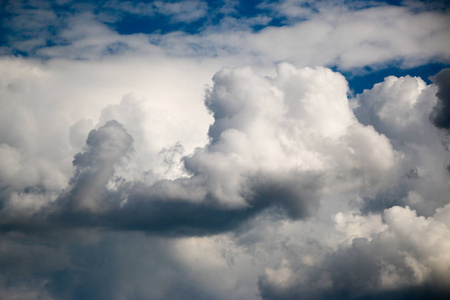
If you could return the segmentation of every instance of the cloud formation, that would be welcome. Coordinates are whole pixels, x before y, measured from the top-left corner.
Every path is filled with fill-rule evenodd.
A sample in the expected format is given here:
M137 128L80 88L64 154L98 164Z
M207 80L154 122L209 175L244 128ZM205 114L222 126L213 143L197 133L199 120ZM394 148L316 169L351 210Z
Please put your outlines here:
M429 122L428 116L438 102L435 94L436 86L426 84L418 78L389 78L358 96L354 115L347 97L348 86L344 76L325 68L299 69L285 63L279 65L275 77L259 76L251 68L223 69L213 77L213 86L206 94L205 103L215 119L209 128L209 143L186 156L177 144L152 161L176 166L179 177L172 178L165 172L153 173L148 182L127 176L126 166L148 153L136 151L133 139L121 123L113 119L90 131L83 150L73 157L74 172L67 188L54 199L42 200L39 206L21 206L19 199L43 197L47 195L36 189L9 195L2 211L2 229L12 247L22 247L14 236L15 232L57 235L67 230L72 236L88 228L147 232L155 236L176 238L172 243L188 243L197 236L205 236L197 247L210 247L218 235L228 243L220 263L230 264L235 258L248 265L255 255L254 244L260 245L259 255L270 257L269 261L259 259L253 269L261 297L265 299L291 299L302 295L308 298L359 298L371 295L390 297L415 294L438 299L448 294L447 241L449 237L448 210L448 176L445 169L439 170L435 164L448 156L439 129ZM84 257L87 253L69 253L61 252L62 266L42 265L49 273L40 276L52 282L43 289L36 281L33 288L57 297L77 297L77 293L87 293L93 297L108 297L109 291L80 290L80 275L67 267L66 256ZM131 101L108 107L101 113L104 120L116 116L139 116L140 110L123 110L128 105L132 108L140 103ZM291 239L293 230L317 227L318 232L299 239ZM174 269L189 262L189 257L175 255ZM188 293L200 297L206 287L199 286ZM334 213L334 225L321 217ZM91 252L101 246L94 237L92 250L79 250ZM121 242L123 237L111 237L111 243ZM163 298L172 294L167 290L160 290ZM381 194L391 199L379 204ZM180 279L169 277L173 285ZM145 119L134 118L135 122L145 122ZM273 233L281 236L270 241ZM347 206L351 213L339 210ZM418 215L416 209L429 216ZM421 143L433 143L424 148ZM97 282L104 287L109 282ZM236 258L234 253L244 251Z
M408 207L395 206L384 211L383 219L363 218L357 215L347 215L340 213L335 217L338 230L344 232L347 237L334 251L326 254L318 264L305 263L297 259L303 255L298 252L275 269L269 269L259 278L259 286L264 299L291 299L303 296L309 299L332 297L338 299L358 298L364 299L369 295L391 299L399 297L437 299L442 299L450 295L448 276L448 250L449 228L439 220L441 214L447 214L448 205L430 218L418 217L416 212Z
M344 77L327 69L296 69L288 64L280 64L275 78L264 78L254 73L250 68L238 69L223 69L213 77L214 85L207 95L206 104L213 114L214 121L209 130L210 141L204 148L197 148L192 155L178 158L184 162L185 174L182 178L157 180L150 183L143 181L129 181L119 176L114 177L114 167L130 148L133 140L118 121L109 121L103 126L90 132L86 141L86 150L75 155L73 162L75 173L69 183L69 191L60 196L51 205L57 214L87 214L88 225L109 226L113 219L119 227L122 222L124 227L139 227L155 230L167 226L176 228L178 219L180 227L191 226L213 229L217 226L227 228L226 224L242 220L263 208L274 205L283 207L291 218L305 218L316 211L322 197L331 193L356 193L362 196L373 195L386 184L390 173L394 172L397 156L387 138L379 134L372 128L361 125L353 115L346 95L347 85ZM209 209L216 218L200 216L190 222L184 211L192 213L208 214ZM173 224L165 224L159 216L172 215ZM44 206L39 214L48 218L48 212ZM80 221L74 223L83 223L84 217L80 215ZM167 164L178 163L165 160Z
M2 1L0 76L0 299L252 299L449 299L450 188L448 123L449 39L448 7L440 1L427 2L407 1L394 5L382 2L312 1L247 2L243 1L102 1ZM416 66L420 77L388 75L364 90L350 79L355 75L371 80L363 75L378 70L391 74L408 73L413 69L397 70ZM429 69L443 69L428 80Z
M105 189L106 185L114 173L114 165L119 159L123 157L132 144L132 138L125 130L121 124L116 121L108 121L104 126L90 132L86 141L87 148L85 152L77 154L74 158L73 165L76 167L75 174L70 183L71 187L71 191L68 195L62 196L68 200L67 206L69 210L81 211L100 212L108 209L107 196Z

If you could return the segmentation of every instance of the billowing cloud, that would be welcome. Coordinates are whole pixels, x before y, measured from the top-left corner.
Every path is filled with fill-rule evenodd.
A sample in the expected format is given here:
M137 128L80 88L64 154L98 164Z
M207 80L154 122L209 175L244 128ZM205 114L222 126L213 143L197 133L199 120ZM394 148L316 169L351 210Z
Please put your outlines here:
M363 298L369 295L391 299L401 296L411 298L443 299L450 295L448 271L449 266L448 253L450 228L439 220L438 214L428 218L420 217L411 208L395 206L383 212L383 220L371 217L367 218L339 213L336 217L337 228L345 233L347 237L337 248L323 257L321 263L312 265L298 260L303 254L297 253L284 262L277 269L269 269L259 278L259 285L264 299L320 298L332 297L338 299ZM449 208L447 206L439 212L443 213Z
M449 12L443 1L404 1L395 6L385 2L359 3L344 1L191 1L106 1L2 1L0 77L0 299L294 299L449 299L450 241L448 106ZM364 87L349 79L356 74L369 82ZM398 74L374 80L380 74Z
M384 193L401 199L400 204L409 204L427 213L425 202L439 208L444 203L448 184L439 187L439 177L423 175L438 170L429 157L438 154L444 159L447 152L442 145L440 131L429 122L428 115L436 103L434 85L427 86L418 78L389 78L357 97L356 117L367 125L362 125L354 115L347 97L348 85L343 76L326 68L298 69L288 64L280 64L275 77L262 77L250 69L223 69L215 75L205 101L214 118L208 133L210 142L184 157L181 143L162 151L151 161L159 168L175 166L177 173L151 172L141 180L128 174L127 166L151 152L141 152L135 147L146 147L145 136L137 137L137 144L121 123L111 120L89 133L84 149L73 157L74 173L67 189L54 200L46 200L39 206L21 208L18 201L9 200L3 212L2 229L10 235L16 232L59 235L61 230L68 230L76 237L78 228L107 228L111 230L144 231L154 235L176 237L169 247L176 249L170 257L163 255L171 267L182 270L192 267L192 253L186 250L178 252L177 247L212 248L223 247L218 262L206 262L197 272L204 274L234 264L235 259L250 267L254 279L258 278L259 294L266 299L291 299L302 295L307 298L380 296L411 295L415 293L437 299L446 295L448 271L446 264L448 226L447 217L448 205L426 218L407 206L387 208L380 214L339 211L343 207L356 205L363 210L374 211L369 205ZM46 264L41 267L50 270L34 284L35 293L49 293L57 297L71 297L80 291L95 297L110 295L104 290L81 290L84 280L63 260L63 265L55 267ZM123 100L121 104L106 107L100 115L103 120L117 117L126 123L144 124L140 101ZM188 292L196 297L207 297L205 282L199 280ZM94 238L91 250L83 246L80 251L100 251L101 244ZM63 257L85 257L86 253L66 252L61 249ZM179 276L168 276L169 282L181 284ZM169 297L171 291L160 288L161 297ZM123 237L111 237L111 244L122 242ZM421 124L427 133L411 129ZM420 145L431 141L437 145L425 148ZM240 268L233 267L236 277L243 274ZM96 284L106 286L112 283L106 279ZM267 257L253 262L255 254ZM400 187L403 193L386 192ZM144 243L137 236L130 243ZM136 126L132 131L138 133L144 126ZM334 214L334 225L326 219ZM51 282L42 288L44 277ZM230 283L229 287L235 289L237 282ZM89 266L83 266L85 272L91 272ZM145 293L145 286L139 286L140 292ZM421 243L426 235L430 242ZM397 119L386 115L394 112ZM435 194L429 192L434 183ZM117 293L127 293L119 287ZM37 190L29 195L40 195Z
M435 109L437 101L435 84L427 86L420 78L405 77L397 78L392 76L385 78L384 82L376 84L371 90L367 90L358 96L358 106L355 110L355 114L362 123L372 125L376 130L389 138L395 150L399 151L403 157L401 168L403 177L394 187L380 193L375 199L367 201L367 210L382 210L393 205L406 204L426 215L431 215L438 208L448 203L448 197L449 187L447 166L449 157L445 146L447 142L445 135L436 128L430 121L430 115Z
M86 212L88 225L101 226L111 226L113 218L118 226L144 228L152 230L190 226L214 230L216 225L225 229L226 225L241 221L263 208L274 205L283 207L292 218L303 218L317 211L321 198L332 193L356 193L362 196L371 196L388 183L391 173L395 173L395 166L398 158L388 139L369 127L360 124L353 114L346 96L347 84L343 76L323 68L299 70L288 64L280 64L277 77L265 78L254 73L250 68L240 69L225 69L216 74L213 79L214 85L206 97L206 104L213 114L215 120L209 130L210 143L202 148L197 148L192 155L180 157L180 162L163 160L168 165L174 164L184 177L146 182L141 179L130 181L118 175L114 176L114 167L132 145L132 138L118 121L109 121L103 126L90 132L86 142L86 151L76 154L74 159L75 173L70 182L69 190L50 205L57 215L82 213L79 222L83 222ZM207 214L211 209L211 215L190 220L186 212ZM173 223L168 224L157 216L171 214ZM115 108L109 106L102 115L112 114ZM43 208L41 213L44 218L48 218L47 208ZM138 118L140 110L129 112ZM149 154L136 152L137 156ZM184 165L179 166L183 159Z
M78 153L75 157L73 163L76 168L74 176L71 181L72 188L69 194L64 196L67 200L68 210L85 210L94 212L98 212L108 208L108 203L105 201L107 197L105 190L106 185L114 173L114 165L119 159L123 157L132 144L132 138L117 121L109 121L102 127L97 130L92 130L86 140L87 150L82 153Z

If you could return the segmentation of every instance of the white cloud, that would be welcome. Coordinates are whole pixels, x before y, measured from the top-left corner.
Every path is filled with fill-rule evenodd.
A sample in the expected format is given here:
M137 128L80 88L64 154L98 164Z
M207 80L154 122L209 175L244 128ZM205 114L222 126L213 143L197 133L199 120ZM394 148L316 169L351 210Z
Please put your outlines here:
M397 185L409 191L413 191L417 197L404 199L408 205L426 215L434 214L435 209L444 205L448 202L448 194L450 190L447 166L449 162L448 152L445 146L445 134L433 125L430 121L430 115L437 103L436 86L432 85L428 86L419 78L412 78L408 76L400 78L389 76L382 82L377 84L370 90L366 90L361 94L357 96L359 105L355 110L355 114L362 123L373 125L376 130L389 138L395 150L399 151L404 158L401 168L404 175L403 183ZM407 195L397 195L393 197L403 198Z
M207 98L206 103L214 115L215 121L211 126L209 132L212 142L205 150L199 151L185 161L188 169L206 180L210 193L220 201L226 203L232 201L234 205L246 205L245 198L259 192L251 186L266 185L284 186L282 182L300 186L314 178L318 190L311 190L313 194L324 189L335 192L345 182L351 181L355 184L347 188L355 188L363 193L373 193L393 169L396 162L396 156L388 140L369 127L365 127L358 123L352 113L346 96L347 84L342 76L324 68L298 70L287 64L283 64L278 67L278 75L271 79L261 77L253 73L251 69L223 70L214 76L215 85Z
M361 121L374 127L362 125L353 114L347 96L347 84L343 76L325 68L296 68L288 64L280 64L275 77L260 76L250 68L224 69L214 76L213 85L206 95L206 104L215 117L209 132L212 141L206 145L206 131L211 120L201 103L204 85L199 83L215 65L206 63L199 68L180 58L171 69L171 61L162 61L164 71L142 58L138 60L129 57L109 60L114 63L56 61L46 64L35 62L31 65L20 59L3 60L5 71L2 80L4 96L15 100L3 119L6 127L14 128L15 121L5 116L25 109L46 112L45 107L64 97L64 105L54 105L55 110L37 116L36 122L54 134L45 144L38 143L41 132L32 130L34 125L24 121L18 131L9 131L2 148L3 179L13 183L3 215L3 222L19 219L26 223L31 214L46 207L67 184L73 171L70 167L74 153L81 151L83 138L94 126L99 132L106 121L117 119L134 138L133 149L126 154L127 164L117 163L118 155L111 161L118 176L130 181L149 180L146 188L135 187L128 202L120 202L124 210L116 209L108 217L107 201L116 201L116 191L130 192L119 185L110 187L107 181L114 177L111 169L102 175L77 189L76 176L72 182L72 194L86 190L92 198L83 197L78 204L67 198L70 207L92 212L101 224L128 224L127 214L138 223L148 219L155 223L133 226L164 232L166 218L172 220L175 232L194 226L215 232L234 226L249 216L239 217L235 223L207 223L224 217L212 206L198 212L209 216L213 219L180 217L180 202L157 207L145 206L145 201L155 201L155 196L201 203L214 198L233 215L238 207L251 207L260 201L281 202L292 217L312 216L309 220L293 222L280 217L255 217L235 234L202 238L188 237L160 246L171 250L170 254L161 255L175 270L181 268L191 283L190 294L220 292L216 298L247 298L255 296L257 278L262 297L290 297L300 292L311 297L335 290L352 290L362 294L393 291L430 284L439 288L446 284L446 259L448 229L444 224L447 208L443 208L430 218L419 217L412 209L398 207L385 210L383 223L380 215L349 214L341 208L364 205L363 197L374 197L384 189L403 184L409 193L404 201L422 209L425 203L434 203L434 208L443 206L446 187L435 188L446 179L445 170L436 173L436 163L446 158L439 132L426 118L436 102L435 89L414 78L390 78L361 95L356 113ZM59 187L33 177L26 185L20 174L31 174L24 161L39 165L33 158L40 153L48 154L48 175L59 169L66 183ZM367 262L367 290L340 279L358 272ZM403 177L417 155L418 177ZM163 276L168 283L187 282L170 272ZM188 179L179 164L184 152L187 169L195 175ZM126 271L133 258L125 254L119 264ZM82 221L66 208L64 217L69 222ZM24 187L43 185L50 193L46 194L35 188L23 193ZM157 289L161 298L171 294L166 284ZM421 236L429 234L429 247L417 242ZM146 266L160 265L152 259L140 270L148 276ZM162 178L175 179L178 173L185 177L180 181L157 181ZM71 294L69 290L50 290L53 295ZM127 287L119 285L116 292L127 296ZM140 293L147 293L147 286L135 283ZM45 278L55 278L59 272L53 269ZM167 79L179 80L177 91ZM97 196L98 190L104 190L112 197ZM100 251L102 244L95 244L90 251ZM33 293L43 292L43 286L36 285ZM120 76L109 76L113 70L121 71ZM133 209L134 204L143 215L143 220ZM76 274L68 271L69 280L75 280ZM411 220L410 226L404 227L402 220ZM69 88L76 78L78 89ZM331 215L336 215L337 228L332 222ZM53 165L60 160L64 163L57 169ZM340 274L345 264L348 273ZM114 243L123 243L122 235ZM70 252L71 257L85 256ZM200 257L204 264L195 266ZM54 281L53 289L62 287ZM207 253L199 257L197 250ZM107 293L99 290L92 295ZM153 176L145 175L153 169ZM4 293L15 293L10 288Z
M407 7L380 6L356 10L332 10L312 15L309 19L280 27L267 27L255 33L248 29L224 32L211 30L195 35L174 34L158 35L158 44L172 55L232 56L235 64L241 61L258 66L272 65L274 62L287 61L299 66L335 65L344 70L363 67L369 65L376 67L394 62L404 67L413 67L438 58L438 61L448 62L450 45L448 15L444 12L413 12Z
M173 60L158 56L158 62L154 62L155 57L124 57L118 60L97 62L58 60L42 62L17 58L2 58L0 65L2 69L0 82L1 114L0 144L3 155L0 160L3 167L0 173L5 192L20 192L27 188L31 192L42 189L50 193L58 193L66 187L73 173L72 162L73 156L84 147L88 132L112 119L117 119L127 126L132 134L136 136L136 152L139 156L136 162L142 172L150 171L156 158L160 163L170 155L167 149L182 141L185 155L191 153L195 147L204 145L207 141L207 129L211 119L204 106L202 95L213 71L219 67L215 64L203 63L199 65L184 59ZM120 103L122 98L131 93L139 100ZM166 149L166 154L155 158L162 149ZM165 173L164 164L160 172Z
M227 14L216 26L206 26L197 34L189 35L182 32L121 35L113 29L114 18L105 26L88 6L72 6L73 12L59 15L57 21L47 2L8 3L8 12L20 12L9 19L12 29L24 28L3 51L24 51L32 57L0 57L0 270L0 298L16 299L100 299L179 299L261 299L390 297L422 295L426 298L445 298L449 293L450 231L448 131L434 127L429 116L444 109L437 104L445 94L445 71L429 86L420 78L392 76L349 101L346 78L320 65L336 66L344 70L368 66L379 68L394 61L402 66L414 66L428 61L449 62L449 12L399 6L375 5L361 9L301 1L284 1L262 7L274 14L239 18L235 1L220 12ZM110 9L132 14L164 15L176 22L192 22L206 17L207 5L199 0L169 3L135 4L128 2L109 2ZM286 26L252 30L252 25L263 25L280 16L287 16Z
M404 67L410 67L420 65L429 61L449 62L450 54L448 12L436 10L417 9L407 6L394 6L384 5L355 9L350 7L319 4L320 9L316 12L282 27L266 27L255 33L251 28L256 24L267 24L274 16L261 14L253 17L237 19L226 15L216 27L205 23L198 34L190 35L179 31L162 34L156 32L150 35L140 34L120 35L99 21L98 17L85 9L72 14L61 14L58 29L47 37L51 46L35 35L26 38L27 47L21 45L22 35L10 36L12 47L28 53L35 53L44 57L62 57L80 59L89 59L125 53L166 53L179 57L214 57L229 66L251 65L272 68L276 62L287 61L299 67L324 65L333 66L346 70L368 66L378 67L394 62ZM164 14L173 14L173 18L179 21L192 21L205 15L206 11L206 3L194 1L185 1L173 3L133 4L126 2L112 4L134 13L146 10L140 6L150 6ZM30 25L34 31L53 26L48 20L40 22L36 15L30 18L45 25ZM287 10L296 13L294 9Z
M325 248L323 236L316 237L315 242L321 244L321 251L312 252L313 257L321 257L321 263L316 265L306 264L303 259L307 251L305 247L297 248L289 247L297 251L287 253L287 260L283 260L280 265L273 269L267 269L259 284L265 298L270 299L288 299L302 295L308 298L320 298L324 297L333 290L339 293L344 293L349 296L360 297L366 294L391 296L388 292L425 285L433 287L429 296L438 298L448 294L449 266L449 228L438 220L438 214L428 218L417 216L416 212L407 207L400 207L396 206L384 211L383 216L384 222L381 222L381 217L376 215L366 216L344 214L340 212L336 216L336 224L339 231L345 232L346 238L339 243L337 247L333 249ZM274 276L276 274L284 277Z
M413 14L406 8L382 7L375 7L356 11L333 12L315 15L310 20L293 25L279 28L268 28L262 31L254 37L253 49L274 60L287 60L303 65L313 65L336 64L341 68L345 69L386 62L399 59L404 59L406 64L422 63L423 59L439 56L449 60L449 45L444 41L448 41L448 27L447 16L443 14L425 13ZM427 34L431 31L435 32L436 36Z
M72 104L68 98L65 103L70 107L77 106L78 117L66 115L67 121L58 127L59 139L51 140L61 152L72 153L60 162L66 164L58 170L66 176L67 183L72 171L66 169L77 149L72 148L76 129L87 131L91 126L86 119L99 119L99 126L113 119L122 123L134 139L133 148L124 164L115 165L115 173L109 167L87 172L99 180L94 189L105 189L107 182L115 176L131 183L135 182L147 185L149 196L202 202L214 200L225 207L241 208L256 205L279 204L285 206L292 217L305 217L319 207L319 199L327 195L347 193L357 193L361 196L374 196L377 191L390 183L389 178L395 178L395 168L398 158L387 139L372 129L358 123L351 110L346 96L347 84L344 77L327 69L297 69L287 63L278 67L278 75L272 78L260 77L249 68L241 69L224 69L213 77L214 87L207 93L206 104L216 119L209 129L210 143L203 148L193 149L206 143L203 133L208 123L208 118L193 99L184 104L178 101L186 97L173 96L173 103L147 100L136 100L131 96L126 96L121 103L104 107L99 115L101 101L97 101L97 114L86 115L82 110L85 106L92 113L96 111L89 101L83 103L74 98ZM76 159L95 150L88 140L87 151L75 157L74 164L80 168L75 174L69 195L74 195L85 189L77 183L84 173L83 169L92 163L80 165ZM105 202L93 196L92 211L101 211L97 204ZM72 111L64 107L55 115L58 119ZM48 117L39 121L44 126L49 126L54 119ZM186 109L200 117L196 120L190 119ZM157 181L163 179L176 179L177 175L183 178L172 181ZM24 93L20 101L26 101L30 95ZM40 182L35 179L30 186L38 186ZM48 78L51 83L53 72L50 68ZM111 101L101 93L105 104ZM186 155L183 159L188 173L184 171L181 159ZM165 92L165 97L170 96L169 87ZM14 147L14 139L9 147ZM95 87L92 91L101 92ZM112 163L117 164L118 160L114 159Z

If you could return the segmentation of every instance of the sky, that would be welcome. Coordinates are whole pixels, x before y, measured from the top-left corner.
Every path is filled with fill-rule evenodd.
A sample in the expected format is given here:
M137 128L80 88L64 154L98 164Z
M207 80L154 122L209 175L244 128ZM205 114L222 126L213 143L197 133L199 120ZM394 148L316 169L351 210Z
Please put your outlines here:
M40 300L143 299L450 299L450 6L448 1L240 0L124 1L0 0L0 299Z

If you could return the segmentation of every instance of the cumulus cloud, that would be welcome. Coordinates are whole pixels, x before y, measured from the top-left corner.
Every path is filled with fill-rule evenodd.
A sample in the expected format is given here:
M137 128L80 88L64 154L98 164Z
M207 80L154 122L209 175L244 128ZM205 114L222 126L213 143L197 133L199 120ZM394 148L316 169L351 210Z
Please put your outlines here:
M290 299L304 296L308 299L331 297L338 299L354 298L363 299L369 295L391 299L401 296L416 298L443 299L450 294L448 287L448 241L450 232L448 227L438 219L438 214L428 218L417 216L416 212L408 207L395 206L383 212L383 222L377 216L364 217L339 213L335 216L338 230L343 231L347 237L332 251L325 255L320 264L307 267L298 260L302 253L297 253L274 269L269 269L260 277L259 284L263 298L268 299ZM310 268L305 275L305 268ZM447 210L443 208L441 213Z
M249 68L239 69L223 69L213 77L214 85L206 97L206 104L213 114L215 120L209 130L210 143L202 148L197 148L191 156L179 157L179 162L163 160L167 165L175 164L184 177L173 179L168 178L151 182L139 180L131 181L114 172L114 166L131 146L132 138L117 121L108 121L102 128L91 130L86 143L86 150L76 155L74 161L75 173L70 182L69 191L56 200L56 214L77 214L81 211L89 213L88 224L99 226L109 225L115 218L117 227L123 222L125 228L141 227L150 230L180 229L184 226L203 229L210 227L212 231L236 224L264 208L272 205L284 207L291 218L303 218L313 214L320 205L320 199L330 194L355 193L361 196L375 195L378 190L387 184L391 173L395 173L395 168L398 158L388 139L369 127L360 124L353 115L346 94L348 88L344 77L325 68L297 69L288 64L281 64L278 68L278 75L273 78L260 77ZM211 215L190 220L187 212L207 213L211 209ZM107 119L116 111L116 107L108 107L103 113ZM168 224L157 215L172 215L172 224ZM107 184L115 174L117 179L107 191ZM131 111L132 116L139 116L140 111ZM185 166L177 166L183 159ZM174 153L176 147L165 154Z
M261 297L280 299L303 295L307 298L408 294L415 289L427 296L438 297L446 294L447 211L448 175L441 162L448 158L442 143L443 134L430 122L429 116L437 102L435 85L426 85L421 79L389 77L349 102L347 82L343 76L326 68L298 68L285 63L279 65L275 76L261 76L250 68L224 68L213 77L213 85L205 93L205 103L214 118L208 132L209 143L202 138L190 144L195 127L190 128L185 121L178 124L181 115L168 116L164 110L128 94L117 104L105 104L97 110L98 126L86 119L66 123L65 146L72 151L72 172L61 170L68 180L59 188L31 179L29 184L17 179L29 154L17 149L27 149L27 136L18 131L2 144L2 178L7 188L3 190L2 231L19 248L27 236L57 236L69 232L68 243L77 237L80 228L94 232L99 228L112 230L111 245L123 242L124 235L116 236L115 230L143 231L155 236L173 238L169 244L130 237L132 245L155 243L174 250L170 255L162 255L171 268L191 271L202 277L185 290L197 297L210 297L208 285L219 283L205 279L212 270L228 277L223 268L231 268L236 277L259 278L257 286L245 281L245 287L232 280L226 287L238 291L234 298L253 296L259 291ZM17 281L15 288L3 288L5 295L23 293L69 298L78 293L87 293L93 297L111 295L105 290L83 290L83 275L92 270L80 261L75 263L80 272L66 261L67 256L81 259L102 248L109 238L95 234L96 238L80 248L81 254L56 247L61 256L61 265L55 266L46 263L39 267L49 271L39 275L27 290L25 281ZM194 256L176 247L199 249L222 249L193 272ZM31 75L52 80L52 69L43 70L37 65ZM179 276L168 275L167 280L173 284L187 284ZM426 233L430 240L427 248L416 240ZM9 90L6 95L21 93L22 85L16 84L16 92ZM233 267L235 260L248 268L247 273L238 267ZM159 296L166 297L172 292L161 287ZM119 286L116 292L127 296L126 288ZM109 286L111 277L95 284ZM43 245L42 255L52 252ZM139 285L139 293L145 294L147 290ZM121 262L126 264L130 256L126 255ZM34 273L25 262L24 269ZM227 288L218 288L226 295Z
M249 69L235 70L224 70L214 76L215 86L206 100L207 105L214 114L215 120L209 131L211 142L204 151L199 151L185 160L187 168L196 175L206 177L210 185L222 184L211 191L219 201L233 201L237 205L245 204L245 195L265 198L263 189L268 186L279 187L281 191L302 187L303 177L308 183L304 186L315 187L309 192L304 187L292 194L301 194L301 189L308 193L306 197L312 199L316 193L320 194L324 188L339 185L340 179L360 172L360 188L368 190L382 181L380 175L389 172L395 163L395 155L388 141L370 128L362 126L355 120L346 98L347 84L343 77L326 69L307 69L297 70L289 64L283 64L278 67L278 76L269 80L256 75ZM226 186L223 186L222 174L227 174ZM224 161L223 165L211 164L210 161ZM275 194L269 198L276 198ZM259 193L259 185L262 189Z
M346 78L335 70L349 74L392 66L410 67L430 62L449 63L448 8L407 0L396 6L381 3L357 4L344 1L285 1L255 4L189 1L143 3L116 1L82 4L63 0L52 3L34 1L2 2L5 13L2 28L0 78L0 299L335 299L408 298L445 299L449 297L450 185L447 114L448 69L439 72L428 85L423 78L390 76L358 95L351 95ZM162 20L169 26L162 31L130 27L127 35L119 27L136 18L146 22Z
M86 210L94 212L98 212L107 209L108 205L105 201L107 197L105 193L106 185L114 173L114 165L119 159L123 157L132 144L132 137L126 132L121 124L116 121L109 121L104 126L90 132L86 142L87 148L85 152L79 153L74 158L73 165L76 167L75 174L71 181L71 190L69 194L64 196L68 202L69 210Z
M435 106L437 102L436 91L436 85L426 85L421 78L413 78L408 76L400 78L389 76L381 83L376 84L371 90L366 90L361 94L357 96L358 107L355 108L355 114L362 123L374 126L376 130L389 138L395 150L399 152L403 158L400 167L403 177L394 187L381 192L373 200L368 198L367 209L380 211L393 205L406 204L426 215L431 215L439 207L445 205L448 201L449 186L447 169L448 153L445 146L446 138L430 121L430 115L436 110Z

